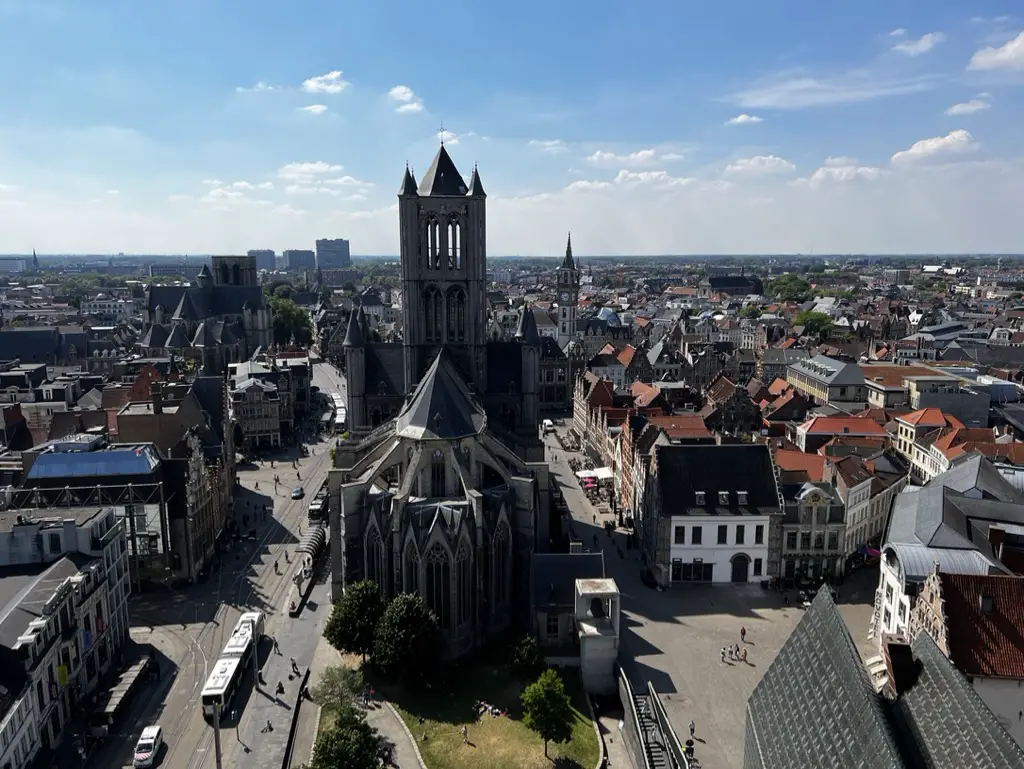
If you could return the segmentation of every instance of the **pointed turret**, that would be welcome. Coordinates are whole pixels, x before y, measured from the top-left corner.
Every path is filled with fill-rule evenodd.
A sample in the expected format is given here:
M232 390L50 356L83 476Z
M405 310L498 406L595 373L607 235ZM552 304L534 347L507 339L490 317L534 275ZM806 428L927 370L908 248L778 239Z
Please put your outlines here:
M576 266L573 259L571 243L571 233L569 233L567 237L567 242L565 256L561 267L564 269L576 270Z
M418 194L418 187L414 177L408 165L406 165L404 176L398 193L399 196L414 196Z
M485 192L481 182L476 164L474 166L467 195L471 197L486 197L486 192Z
M361 319L362 310L361 306L358 310L354 309L350 315L348 328L343 343L343 347L364 347L364 338Z
M520 316L518 327L516 333L516 337L521 343L529 345L539 345L540 341L539 335L533 311L530 307L524 306Z
M443 144L442 144L421 182L418 193L422 196L465 196L467 192L466 184Z

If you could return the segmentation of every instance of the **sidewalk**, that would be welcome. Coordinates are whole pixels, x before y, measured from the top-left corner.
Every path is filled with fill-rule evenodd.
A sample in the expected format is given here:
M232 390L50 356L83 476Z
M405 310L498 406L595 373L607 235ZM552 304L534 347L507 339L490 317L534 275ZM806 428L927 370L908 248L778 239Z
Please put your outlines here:
M395 746L392 766L400 769L423 769L416 749L398 716L382 701L376 699L366 711L367 722ZM296 716L297 721L290 766L295 769L309 762L316 737L320 707L309 701L303 701ZM333 665L341 665L340 656L326 640L321 638L314 653L310 668L309 688L315 687L325 669Z

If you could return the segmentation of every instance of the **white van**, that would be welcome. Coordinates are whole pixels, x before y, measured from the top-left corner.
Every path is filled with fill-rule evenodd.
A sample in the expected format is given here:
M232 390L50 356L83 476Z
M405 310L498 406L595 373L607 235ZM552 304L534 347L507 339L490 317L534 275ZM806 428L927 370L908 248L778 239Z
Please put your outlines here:
M162 736L162 728L158 725L147 727L143 730L135 749L133 763L134 767L153 767L163 743Z
M555 427L553 421L550 419L544 419L542 423L543 432L545 435L555 431Z

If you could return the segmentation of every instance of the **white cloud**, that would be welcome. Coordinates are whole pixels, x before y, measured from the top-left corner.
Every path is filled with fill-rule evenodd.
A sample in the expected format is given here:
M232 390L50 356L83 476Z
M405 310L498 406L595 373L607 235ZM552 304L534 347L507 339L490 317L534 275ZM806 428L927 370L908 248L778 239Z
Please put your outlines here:
M841 167L855 165L857 164L857 159L847 156L829 156L823 161L822 165L826 167Z
M855 162L840 165L836 161L845 160L854 160L849 158L828 158L825 165L816 170L810 177L794 180L794 184L805 184L812 187L819 187L825 184L835 184L848 183L859 180L874 181L882 177L885 172L880 168L856 165Z
M979 94L978 96L970 100L952 105L944 113L949 116L960 116L969 115L989 109L992 105L990 94Z
M322 104L314 104L298 108L301 111L317 115L321 114L327 111L328 107Z
M219 186L224 185L222 181L215 179L204 179L201 183L207 186Z
M907 34L907 30L903 28L899 28L892 30L889 34L890 37L903 37Z
M120 194L120 190L116 189L108 189L106 192L107 195L115 196Z
M743 108L794 109L860 102L931 90L937 85L937 78L927 76L896 80L883 80L870 78L859 71L840 76L829 78L817 78L804 75L788 75L764 81L750 88L732 95L729 99Z
M269 181L256 185L257 188L263 190L269 190L274 189L274 184Z
M979 146L968 131L961 129L956 129L945 136L925 139L915 142L909 149L897 152L891 158L891 163L895 165L902 165L964 154L978 150Z
M681 154L673 152L663 154L652 148L648 148L628 153L620 154L599 150L586 157L587 162L594 166L608 168L631 168L649 166L655 163L664 162L675 162L684 158Z
M278 90L279 86L270 85L262 81L260 81L251 87L241 86L236 87L236 91L241 93L252 92L261 92Z
M338 186L336 185L355 186L373 186L368 182L362 181L346 174L345 176L336 178L326 179L322 182L327 185Z
M536 147L542 151L551 154L563 154L569 150L565 142L561 140L539 140L533 139L528 142L529 146Z
M286 194L293 195L303 195L326 194L336 196L340 194L340 191L324 186L317 184L308 185L306 184L289 184L284 187Z
M312 162L295 162L286 164L278 169L277 175L281 178L298 181L308 181L325 174L343 171L343 166L322 161L314 161Z
M448 130L442 130L437 133L437 135L440 141L449 145L457 145L460 141L460 137L454 133Z
M910 57L915 57L931 51L937 45L945 41L946 37L944 33L939 32L937 33L927 33L917 40L908 40L893 46L892 50Z
M738 176L755 177L768 176L791 173L797 168L792 162L774 155L768 155L737 159L727 166L724 172L725 176Z
M1009 69L1024 69L1024 32L1021 32L1018 36L999 47L985 47L974 53L968 65L968 69L979 70Z
M614 180L615 184L624 185L652 185L660 189L689 184L695 181L689 178L672 176L665 170L649 171L631 171L623 169L619 171Z
M341 92L348 86L347 82L343 80L343 73L339 70L334 70L322 75L312 77L305 80L301 86L302 90L312 93L321 93L336 94Z
M565 191L570 192L588 192L608 189L613 186L610 182L602 181L577 180L572 182L566 186Z
M727 120L725 124L728 125L737 125L758 123L763 122L763 118L745 113L740 114Z
M422 101L408 86L402 85L396 85L389 90L388 95L391 100L397 102L396 112L403 113L418 113L423 111L424 107Z

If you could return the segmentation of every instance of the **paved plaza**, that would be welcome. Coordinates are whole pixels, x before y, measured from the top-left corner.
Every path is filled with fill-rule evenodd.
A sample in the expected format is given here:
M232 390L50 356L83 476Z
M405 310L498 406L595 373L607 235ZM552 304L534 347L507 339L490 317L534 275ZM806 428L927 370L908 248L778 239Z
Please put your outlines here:
M640 579L641 567L635 551L626 551L625 532L617 531L610 537L600 528L602 522L579 489L567 463L570 455L549 439L549 454L558 458L551 463L572 513L574 535L592 549L595 533L598 547L605 553L607 575L615 579L621 592L623 617L619 661L636 688L646 688L647 681L653 683L681 740L691 719L696 723L697 751L703 769L730 769L742 765L746 700L802 616L803 610L793 605L785 606L782 595L761 588L760 583L686 586L661 591L645 586ZM863 656L871 656L867 635L877 570L863 570L852 575L840 589L839 608ZM746 628L747 662L721 661L721 647L741 643L740 628Z

